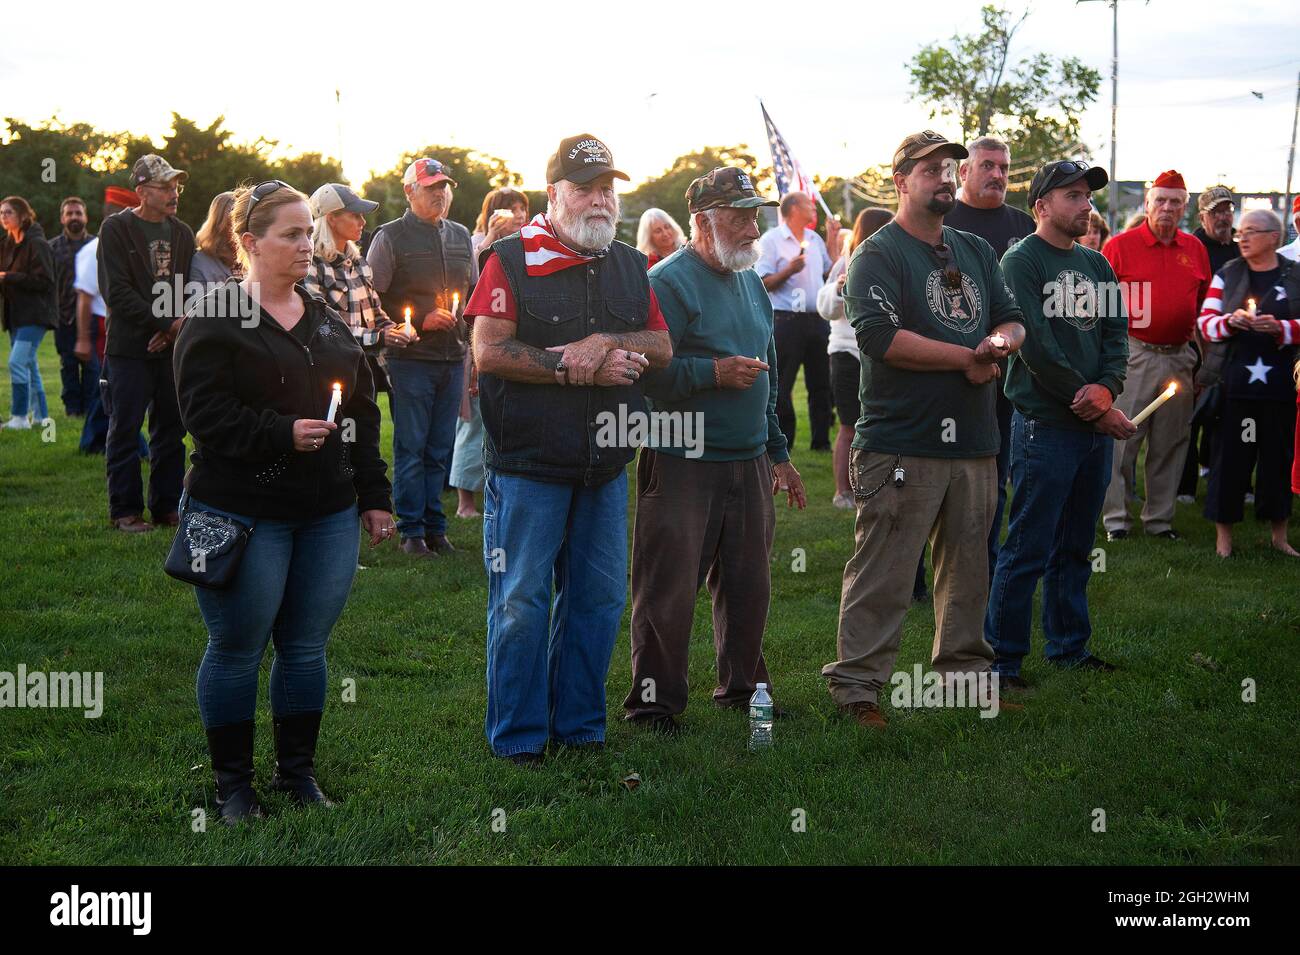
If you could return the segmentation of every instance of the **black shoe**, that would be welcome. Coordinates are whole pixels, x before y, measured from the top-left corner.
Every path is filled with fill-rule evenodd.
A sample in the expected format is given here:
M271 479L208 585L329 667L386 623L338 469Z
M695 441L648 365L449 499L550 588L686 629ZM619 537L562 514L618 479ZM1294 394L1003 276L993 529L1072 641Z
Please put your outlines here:
M671 714L647 714L628 718L628 722L646 730L670 737L680 736L684 729Z
M520 752L504 757L503 758L515 765L524 768L539 768L543 762L543 756L541 753L525 752Z
M322 714L315 712L273 718L276 755L276 769L270 785L273 790L287 793L300 804L318 804L331 809L334 805L321 790L314 776L314 759Z
M206 733L217 791L216 803L221 822L232 827L245 818L260 818L264 816L252 784L254 776L253 749L255 728L252 719L244 722L209 728Z
M1149 536L1163 539L1171 541L1177 541L1182 540L1182 536L1172 529L1169 529Z
M1089 655L1077 664L1077 668L1109 673L1117 671L1118 667L1095 656Z
M400 546L401 551L405 554L414 558L430 558L436 556L428 547L424 539L417 537L408 537L402 539Z
M447 554L454 553L456 549L444 534L426 536L425 543L435 556L441 556Z
M1124 529L1108 530L1106 536L1106 540L1109 542L1117 541L1126 539L1130 536L1130 532Z

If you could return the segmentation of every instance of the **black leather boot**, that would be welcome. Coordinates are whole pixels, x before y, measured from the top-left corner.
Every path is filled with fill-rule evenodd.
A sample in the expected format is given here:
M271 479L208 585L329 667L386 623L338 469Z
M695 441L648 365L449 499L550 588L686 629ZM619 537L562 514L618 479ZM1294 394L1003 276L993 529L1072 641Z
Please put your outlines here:
M273 718L276 754L276 769L271 784L272 789L290 794L299 804L319 804L328 808L334 805L321 790L314 776L314 759L322 714L315 712Z
M253 787L254 771L253 757L254 743L254 720L206 729L206 733L217 790L216 803L222 823L233 826L246 818L260 818L264 816Z

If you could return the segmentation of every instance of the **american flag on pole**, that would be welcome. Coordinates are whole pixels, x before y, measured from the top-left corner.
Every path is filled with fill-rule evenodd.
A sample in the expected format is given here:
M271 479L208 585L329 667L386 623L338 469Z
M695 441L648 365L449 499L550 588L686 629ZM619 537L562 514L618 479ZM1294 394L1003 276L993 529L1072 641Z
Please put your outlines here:
M828 216L830 212L811 178L806 175L791 151L787 142L776 127L762 102L760 101L762 112L772 156L774 171L779 195L783 197L790 191L800 191L816 199Z

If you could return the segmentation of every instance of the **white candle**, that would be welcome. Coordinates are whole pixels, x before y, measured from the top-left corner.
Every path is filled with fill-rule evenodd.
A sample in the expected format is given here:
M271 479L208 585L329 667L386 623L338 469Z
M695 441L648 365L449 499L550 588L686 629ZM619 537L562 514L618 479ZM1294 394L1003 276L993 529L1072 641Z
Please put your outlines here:
M1130 420L1135 425L1139 425L1164 403L1174 395L1177 389L1177 382L1171 382L1165 390L1152 402L1135 417Z
M1256 308L1256 303L1253 298L1249 298L1247 304L1248 313L1250 318L1254 319L1257 313Z
M407 306L404 311L405 323L404 332L409 337L413 335L413 327L411 321L411 307Z
M1000 333L994 333L990 338L991 344L998 348L1004 348L1007 344L1007 339Z
M336 414L341 402L341 383L335 382L332 387L332 395L327 415L326 420L332 423L335 421Z
M459 306L459 295L458 291L453 293L452 307L451 311L454 316L457 315Z

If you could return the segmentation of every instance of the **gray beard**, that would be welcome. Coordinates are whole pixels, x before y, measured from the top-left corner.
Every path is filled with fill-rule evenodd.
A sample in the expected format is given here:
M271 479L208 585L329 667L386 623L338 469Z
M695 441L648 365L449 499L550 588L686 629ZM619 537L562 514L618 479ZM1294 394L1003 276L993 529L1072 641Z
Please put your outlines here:
M733 272L741 272L752 268L761 256L756 243L751 244L747 250L739 247L732 247L720 240L714 223L709 220L709 228L711 241L715 255L724 269Z
M613 219L607 220L588 218L585 214L573 215L562 201L557 201L551 214L560 228L581 251L599 251L607 248L614 240L619 212L617 202L611 211Z

